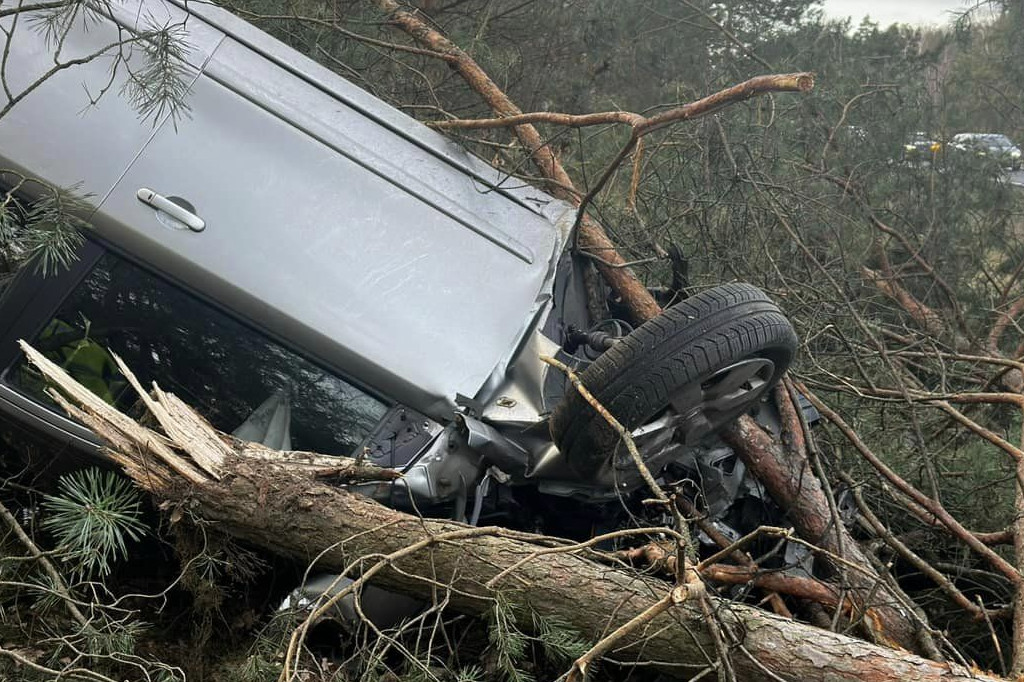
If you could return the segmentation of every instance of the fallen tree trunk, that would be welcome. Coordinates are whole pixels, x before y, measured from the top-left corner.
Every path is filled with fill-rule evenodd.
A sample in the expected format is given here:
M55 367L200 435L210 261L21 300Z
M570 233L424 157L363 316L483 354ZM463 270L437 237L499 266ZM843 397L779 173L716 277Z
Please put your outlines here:
M474 615L489 611L499 591L520 613L558 619L593 640L662 602L672 585L654 578L594 561L577 550L552 551L559 541L498 528L481 528L413 517L321 481L318 468L292 458L268 459L263 449L220 434L174 396L157 390L145 400L164 431L163 435L143 427L100 400L40 354L23 343L27 357L60 390L53 395L71 414L93 428L108 444L107 454L166 508L180 508L217 530L273 553L330 571L350 571L383 562L373 581L397 592L427 598L444 588L451 607ZM740 679L919 680L998 679L947 663L940 663L785 619L749 606L712 597L711 605L728 640L732 666ZM623 639L609 655L622 663L638 661L661 666L666 673L688 677L716 663L716 647L699 605L685 603L672 607ZM388 473L370 467L346 470L352 477L386 478ZM125 366L121 370L141 389ZM339 470L353 463L341 460Z

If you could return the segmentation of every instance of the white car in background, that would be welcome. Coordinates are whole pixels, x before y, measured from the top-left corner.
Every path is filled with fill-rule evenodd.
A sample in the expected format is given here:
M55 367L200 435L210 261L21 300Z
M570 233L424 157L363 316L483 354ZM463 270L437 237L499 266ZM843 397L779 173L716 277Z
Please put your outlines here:
M961 133L953 136L949 145L954 149L961 152L972 152L981 157L991 158L999 163L1001 167L1014 170L1020 170L1022 162L1022 151L1010 138L1003 134L993 133Z

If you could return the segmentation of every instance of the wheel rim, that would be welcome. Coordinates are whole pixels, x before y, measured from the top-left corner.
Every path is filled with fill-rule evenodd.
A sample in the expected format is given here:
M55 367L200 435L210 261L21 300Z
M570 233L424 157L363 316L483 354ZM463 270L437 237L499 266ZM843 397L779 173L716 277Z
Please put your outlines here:
M738 416L757 401L767 388L775 372L775 364L767 358L750 358L729 365L717 371L702 382L689 384L673 395L671 405L681 417L680 429L684 435L686 444L693 445Z

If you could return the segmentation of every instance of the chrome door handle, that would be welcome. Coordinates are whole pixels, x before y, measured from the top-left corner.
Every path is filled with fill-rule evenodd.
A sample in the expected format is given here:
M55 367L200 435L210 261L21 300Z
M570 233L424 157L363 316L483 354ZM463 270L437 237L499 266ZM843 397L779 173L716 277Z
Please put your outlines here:
M137 199L147 205L168 215L183 224L190 230L196 232L201 232L205 229L206 225L204 220L191 211L168 198L147 188L140 188L137 192Z

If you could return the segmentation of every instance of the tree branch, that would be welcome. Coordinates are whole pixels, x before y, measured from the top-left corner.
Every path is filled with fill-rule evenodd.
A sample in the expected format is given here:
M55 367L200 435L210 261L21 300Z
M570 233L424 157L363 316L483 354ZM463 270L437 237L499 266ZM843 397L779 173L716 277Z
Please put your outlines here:
M698 118L718 111L723 108L769 92L806 92L813 88L814 79L812 73L799 73L766 75L755 77L697 101L673 108L652 117L647 117L633 112L611 111L578 115L553 112L534 112L489 119L461 119L427 122L433 127L440 129L478 130L511 127L519 125L541 123L577 128L599 125L622 124L632 127L637 138L673 123Z

